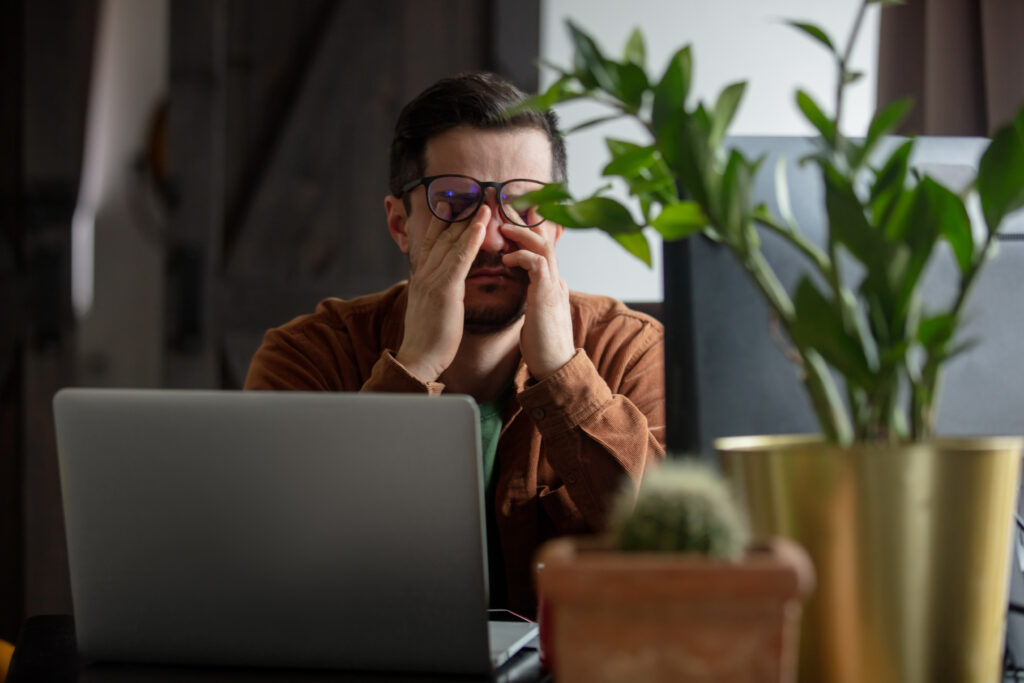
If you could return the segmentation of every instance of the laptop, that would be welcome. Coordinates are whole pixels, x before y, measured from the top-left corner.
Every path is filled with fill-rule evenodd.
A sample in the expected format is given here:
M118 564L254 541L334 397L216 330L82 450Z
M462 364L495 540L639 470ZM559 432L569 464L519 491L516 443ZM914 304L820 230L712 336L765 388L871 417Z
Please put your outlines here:
M535 623L489 622L478 412L471 397L385 394L157 390L64 389L54 399L59 461L78 648L81 656L100 661L322 668L345 670L488 674L536 636Z

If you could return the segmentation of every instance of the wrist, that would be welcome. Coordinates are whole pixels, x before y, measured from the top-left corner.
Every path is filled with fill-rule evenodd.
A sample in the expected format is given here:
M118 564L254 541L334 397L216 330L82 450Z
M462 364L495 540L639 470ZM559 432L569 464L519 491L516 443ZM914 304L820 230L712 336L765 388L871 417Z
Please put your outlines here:
M541 381L554 374L572 360L575 353L575 347L566 354L566 352L546 361L546 362L535 367L527 363L528 368L532 377L537 381Z
M400 348L394 356L395 360L408 371L411 375L424 382L433 382L437 381L443 371L437 369L423 360L422 356L405 351Z

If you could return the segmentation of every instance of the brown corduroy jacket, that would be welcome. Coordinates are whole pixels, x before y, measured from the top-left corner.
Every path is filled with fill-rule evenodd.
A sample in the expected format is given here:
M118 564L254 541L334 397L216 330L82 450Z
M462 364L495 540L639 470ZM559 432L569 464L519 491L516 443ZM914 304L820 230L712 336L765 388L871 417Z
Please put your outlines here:
M513 379L514 393L505 410L496 456L498 475L495 503L511 609L532 615L536 609L531 570L533 553L543 541L556 536L604 531L610 498L628 477L636 487L646 467L664 457L665 415L663 327L658 321L608 297L571 293L570 300L577 353L566 365L542 381L534 381L521 360ZM267 332L251 363L245 385L246 389L405 392L441 394L445 385L416 379L392 355L402 341L407 297L406 282L383 292L351 300L326 299L313 312Z

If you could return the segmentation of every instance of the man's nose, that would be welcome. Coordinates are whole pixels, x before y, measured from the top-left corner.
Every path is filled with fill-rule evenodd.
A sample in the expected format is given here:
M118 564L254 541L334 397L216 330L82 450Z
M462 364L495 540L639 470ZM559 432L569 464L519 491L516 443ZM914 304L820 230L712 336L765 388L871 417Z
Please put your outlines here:
M508 241L504 237L499 227L506 222L501 212L496 194L493 188L488 188L485 198L485 203L491 208L491 216L485 228L485 237L480 250L496 253L504 251L508 245Z

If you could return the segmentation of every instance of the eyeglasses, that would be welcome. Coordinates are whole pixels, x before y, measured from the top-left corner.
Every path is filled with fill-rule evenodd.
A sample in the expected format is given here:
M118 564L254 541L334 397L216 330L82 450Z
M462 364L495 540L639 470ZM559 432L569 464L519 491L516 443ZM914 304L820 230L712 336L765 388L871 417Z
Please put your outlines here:
M498 198L499 210L506 221L524 227L535 227L545 220L538 216L537 220L530 221L527 208L517 210L514 205L516 199L528 193L542 189L546 185L538 181L526 179L515 179L502 182L485 182L463 175L447 174L418 179L409 183L402 187L402 195L422 184L425 188L427 205L434 216L448 223L456 223L470 219L477 211L483 202L487 188L493 187ZM441 207L442 203L447 205L447 211Z

